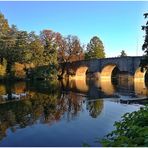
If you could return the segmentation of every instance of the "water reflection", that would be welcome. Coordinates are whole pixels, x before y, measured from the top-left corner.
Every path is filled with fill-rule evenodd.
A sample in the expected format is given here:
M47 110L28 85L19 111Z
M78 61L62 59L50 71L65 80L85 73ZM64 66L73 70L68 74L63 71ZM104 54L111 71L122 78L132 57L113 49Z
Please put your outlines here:
M103 108L103 100L97 100L95 101L88 101L87 104L87 108L89 111L89 115L94 118L98 117L101 112Z
M9 101L1 102L0 107L0 139L2 140L6 135L6 131L9 127L13 133L14 132L19 128L24 128L29 125L35 124L37 121L41 123L51 125L56 122L58 122L62 118L66 118L67 121L70 121L74 119L78 116L79 112L83 111L84 97L80 95L77 95L73 92L61 92L63 89L60 88L59 85L53 84L52 85L47 83L40 83L40 85L37 83L26 83L22 82L20 83L12 84L11 87L2 85L4 87L0 87L2 89L0 92L3 94L8 93L2 90L7 90L10 89L8 92L13 92L17 93L28 92L28 95L24 98L18 101L16 100L12 102ZM102 106L103 102L101 100L101 103L88 103L87 105L87 109L89 110L91 116L93 117L97 117L97 116L101 111L102 107L99 107L100 104Z
M1 84L0 85L0 94L6 94L6 89L5 85Z
M97 86L100 86L102 91L106 94L109 95L113 95L115 92L115 84L114 86L111 80L111 79L106 80L100 79L102 80L97 81Z
M13 133L17 131L17 129L24 128L36 124L36 123L47 124L50 126L64 119L69 122L74 120L79 117L81 113L85 110L87 110L90 117L93 118L98 118L102 111L104 107L104 102L103 98L108 99L106 98L111 98L113 102L116 102L120 94L124 94L129 95L129 92L135 93L140 96L148 96L148 88L141 82L134 82L133 85L126 82L118 83L114 83L111 81L100 81L74 80L68 81L64 80L63 82L54 81L49 83L50 82L44 82L40 81L36 82L26 82L28 83L23 82L4 84L0 84L0 95L5 95L9 93L13 93L18 94L26 93L27 95L19 100L13 99L15 100L7 100L1 97L0 100L0 140L1 140L8 135L7 129L10 129Z
M121 80L104 79L94 80L87 80L83 79L85 80L73 80L64 82L62 86L63 86L63 90L72 91L76 93L81 93L89 97L87 98L90 99L113 98L120 97L121 95L124 96L138 96L136 97L148 96L148 87L146 86L144 81L135 81ZM118 96L117 95L118 93Z
M66 89L67 87L67 91L69 89L73 90L77 90L79 92L84 93L88 92L89 88L87 84L86 79L79 79L73 80L75 79L69 80L64 79L61 81L61 85L64 86L62 87Z

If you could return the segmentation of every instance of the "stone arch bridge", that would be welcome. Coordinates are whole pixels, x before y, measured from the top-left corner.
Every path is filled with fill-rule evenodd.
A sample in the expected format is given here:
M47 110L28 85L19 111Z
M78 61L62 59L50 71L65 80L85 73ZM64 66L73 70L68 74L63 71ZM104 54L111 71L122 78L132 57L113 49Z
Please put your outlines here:
M147 74L147 72L146 71L142 72L140 70L140 66L139 68L140 62L140 60L144 57L140 56L125 56L127 57L122 57L106 58L98 59L84 60L66 63L61 64L62 74L63 77L68 76L72 79L82 79L86 78L87 75L94 78L109 79L118 74L122 79L122 75L125 79L125 76L129 79L144 80Z

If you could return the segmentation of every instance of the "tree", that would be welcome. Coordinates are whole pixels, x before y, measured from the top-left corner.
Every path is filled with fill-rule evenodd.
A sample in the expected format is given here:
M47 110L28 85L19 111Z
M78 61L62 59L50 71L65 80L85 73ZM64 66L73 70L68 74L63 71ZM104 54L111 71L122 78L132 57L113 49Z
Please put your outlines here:
M61 68L60 66L59 69L59 74L60 72L59 77L60 75L62 76L66 70L68 74L69 73L73 73L73 71L69 70L67 67L67 62L71 62L76 61L83 60L84 58L83 46L82 46L78 37L76 36L68 35L68 36L64 38L62 37L60 37L60 41L58 45L59 45L58 56L58 61L59 63L63 63Z
M87 44L87 50L85 54L85 59L101 58L105 58L105 56L104 47L102 42L99 37L95 36L90 40L90 42L91 43Z
M13 34L14 34L14 38L13 35L9 35L12 37L11 41L13 41L13 47L11 44L7 50L6 56L7 62L8 63L7 66L7 72L10 73L11 73L11 69L12 65L16 62L24 64L22 63L28 63L30 60L32 56L30 51L29 48L29 37L27 32L25 31L21 31L15 30Z
M51 30L43 30L40 34L40 38L44 48L42 61L48 68L45 73L43 71L44 75L50 75L51 77L56 75L57 73L58 63L57 59L58 51L57 53L58 49L57 39L56 37L57 33L56 33Z
M56 33L51 30L43 30L40 34L40 38L42 43L44 47L43 57L44 59L43 58L44 62L44 65L57 65L57 48L56 37Z
M30 61L31 57L31 55L30 51L28 47L29 47L29 41L30 43L29 39L29 36L27 32L25 31L18 31L17 37L16 38L15 49L15 53L14 62L26 63Z
M51 30L42 30L39 36L37 35L33 32L28 33L27 31L20 30L19 31L15 25L9 26L7 19L5 19L4 15L0 13L0 60L1 64L5 62L2 61L6 60L5 64L7 68L6 68L8 76L11 78L11 77L15 70L15 64L20 65L22 66L21 70L26 72L24 73L30 73L33 67L37 69L42 73L42 70L47 71L43 69L48 66L48 69L47 75L50 73L57 73L58 63L62 63L75 61L84 59L83 47L81 45L80 41L77 36L68 35L65 39L60 33L54 32Z
M40 36L37 36L34 32L30 32L29 35L29 42L30 40L29 46L28 48L30 53L31 53L30 63L32 63L36 66L34 67L44 65L43 57L44 47L39 37Z
M123 57L127 56L126 52L123 50L122 49L120 56L121 57Z
M144 59L142 59L140 64L142 72L144 69L144 68L148 69L148 22L147 20L146 25L142 26L142 30L145 31L145 38L144 42L142 46L142 50L144 51L145 55ZM146 20L148 17L148 13L145 13L144 16Z
M2 64L2 62L4 57L5 51L8 46L9 43L7 39L8 33L10 29L8 22L5 18L3 14L1 12L0 15L0 59Z
M64 55L65 53L64 57L64 61L67 62L71 62L80 60L84 59L83 49L80 42L79 38L76 36L69 35L65 38L65 42L66 46L65 44Z
M9 30L9 25L7 19L6 20L4 16L1 12L0 14L0 37L2 37L6 36Z
M28 37L28 33L25 31L18 31L17 27L14 25L13 25L10 27L7 20L4 17L4 15L0 14L0 55L1 59L5 58L7 61L7 73L9 73L10 75L12 66L15 62L18 62L23 63L28 61L29 59L30 61L31 56L29 52L28 46L29 42Z
M4 17L4 15L0 13L0 55L1 61L2 63L2 60L4 57L7 61L7 70L8 74L11 70L10 71L13 62L15 59L15 57L16 51L14 51L16 42L17 29L13 24L11 28L8 23L8 22Z
M66 46L66 42L62 35L59 33L57 33L56 40L57 40L58 48L58 63L62 63L66 62L66 56L65 52Z

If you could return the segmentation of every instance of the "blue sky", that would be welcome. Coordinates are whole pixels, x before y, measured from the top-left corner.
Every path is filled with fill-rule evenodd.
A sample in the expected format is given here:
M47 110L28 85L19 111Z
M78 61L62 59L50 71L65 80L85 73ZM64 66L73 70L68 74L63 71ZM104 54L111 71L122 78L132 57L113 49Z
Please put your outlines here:
M4 2L0 1L0 10L5 16L8 20L10 25L13 24L17 25L18 29L29 31L34 31L37 33L44 29L50 29L60 33L65 36L70 34L77 35L82 43L87 44L94 35L98 36L102 41L104 45L107 57L119 56L121 50L125 50L128 55L142 55L141 46L143 42L144 38L143 39L144 32L140 30L142 25L146 22L143 17L143 13L147 11L148 5L147 1L139 2L117 1L113 2L109 1L83 2L74 2L70 1L64 2L53 2L49 1L43 2L40 1L36 2L25 1L25 2L20 1L10 2Z

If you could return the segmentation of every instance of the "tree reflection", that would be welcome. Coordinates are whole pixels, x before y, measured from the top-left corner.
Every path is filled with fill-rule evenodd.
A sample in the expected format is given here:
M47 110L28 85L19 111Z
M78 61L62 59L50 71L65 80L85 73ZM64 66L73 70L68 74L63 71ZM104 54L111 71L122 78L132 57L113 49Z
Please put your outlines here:
M89 113L91 117L95 118L99 116L103 108L103 100L98 100L96 101L88 101L87 106L88 111L89 109Z
M66 105L67 115L67 120L69 121L73 119L75 118L73 117L76 117L81 110L83 110L82 106L83 102L83 98L84 99L82 96L78 95L74 94L76 93L70 92L69 93L65 95L64 100Z
M8 102L3 102L0 106L0 140L2 140L6 135L7 137L7 129L9 129L13 132L20 128L25 128L26 126L30 126L38 122L42 123L43 124L47 124L51 126L54 123L59 121L64 118L65 120L69 121L73 120L84 110L84 106L85 100L86 98L81 95L74 92L69 91L61 93L62 89L60 89L58 84L55 82L50 83L52 84L44 83L35 83L34 87L34 83L30 84L20 83L9 85L11 86L2 87L2 92L10 90L12 92L22 93L23 92L27 92L27 96L24 98L18 101ZM96 118L100 113L103 107L103 100L93 102L89 102L86 109L88 109L90 114L93 118Z

